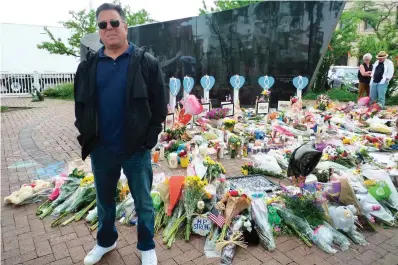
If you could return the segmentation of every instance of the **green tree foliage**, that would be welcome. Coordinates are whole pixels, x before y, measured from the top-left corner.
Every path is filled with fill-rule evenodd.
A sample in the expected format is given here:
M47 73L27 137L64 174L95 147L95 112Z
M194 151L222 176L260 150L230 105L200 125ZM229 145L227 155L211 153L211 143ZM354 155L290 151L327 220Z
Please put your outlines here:
M258 0L256 1L227 1L223 0L225 1L213 1L214 7L212 7L208 8L204 0L203 2L202 0L203 6L204 7L199 9L200 15L205 14L222 11L232 9L241 7L259 2Z
M96 32L97 28L97 24L95 14L95 10L82 10L78 11L68 11L72 18L67 21L59 22L62 26L70 30L72 33L71 37L65 41L60 38L55 37L51 31L45 26L44 30L47 34L50 40L37 45L37 48L47 50L50 54L70 55L68 56L80 57L80 41L83 36L87 34ZM130 6L123 6L126 16L126 23L131 26L155 22L150 16L150 14L144 9L134 12L132 11ZM121 4L120 1L114 1L115 4Z
M371 27L369 34L362 34L354 48L354 54L361 60L363 55L366 53L372 54L373 58L381 51L385 51L390 55L389 58L394 62L395 68L395 78L390 82L387 97L389 97L397 87L398 83L397 76L398 78L398 19L397 14L398 2L390 2L386 1L382 2L366 1L358 1L355 5L352 11L350 11L350 15L354 17L359 18L362 22Z
M321 65L318 71L315 82L313 88L314 91L321 91L326 89L328 71L329 71L331 65L335 64L336 60L350 52L352 48L353 43L357 40L358 36L357 31L359 20L350 14L350 12L345 12L340 19L339 24L333 34L328 48L326 52Z

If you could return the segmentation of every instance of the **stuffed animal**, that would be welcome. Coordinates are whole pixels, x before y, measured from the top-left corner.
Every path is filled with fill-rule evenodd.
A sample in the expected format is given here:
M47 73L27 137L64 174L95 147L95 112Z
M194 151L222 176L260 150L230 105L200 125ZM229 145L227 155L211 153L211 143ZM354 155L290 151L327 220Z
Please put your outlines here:
M353 205L350 205L346 206L340 206L338 207L332 206L328 208L329 214L334 224L337 228L342 230L345 232L350 232L356 230L355 221L356 221L358 217L354 215L358 212L357 211L356 209Z
M51 188L51 183L43 180L37 179L39 180L33 180L33 181L30 186L33 188L33 192L36 193L41 191L45 189Z
M17 205L21 204L24 200L30 197L34 194L46 189L48 189L52 187L51 182L49 182L42 180L35 180L29 185L30 184L25 184L21 186L21 187L18 191L14 191L11 195L4 198L5 205L6 204L12 204Z
M375 221L374 217L370 214L375 211L379 211L381 208L381 206L377 204L371 202L367 197L371 195L367 194L356 194L356 196L358 200L361 207L361 209L370 222L374 223Z
M33 188L29 185L24 185L17 191L12 192L12 194L4 198L5 205L6 204L13 204L17 205L34 194Z

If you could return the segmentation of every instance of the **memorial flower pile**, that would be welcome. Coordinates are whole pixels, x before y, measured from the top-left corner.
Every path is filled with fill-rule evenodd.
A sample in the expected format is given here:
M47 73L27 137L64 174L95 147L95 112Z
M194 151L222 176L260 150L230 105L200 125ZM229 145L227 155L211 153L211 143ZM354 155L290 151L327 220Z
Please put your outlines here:
M350 103L344 105L334 104L325 94L317 98L317 108L304 108L300 99L295 97L291 99L292 105L281 111L273 111L264 117L255 117L256 110L250 109L243 110L236 104L234 111L235 117L226 118L228 109L211 109L204 117L196 120L201 126L186 126L192 119L181 109L176 112L177 122L162 134L156 149L163 176L155 179L151 195L155 213L155 232L161 234L166 248L171 248L177 239L191 240L193 234L206 237L205 254L221 257L222 264L232 264L236 248L259 245L271 252L278 247L275 238L283 234L299 238L309 247L317 247L328 253L347 250L351 244L368 244L361 231L374 229L379 224L393 227L397 224L398 200L398 167L396 113L394 109L382 110L376 106L369 107ZM84 219L92 231L99 227L93 174L76 169L70 175L66 174L47 181L50 185L44 198L45 202L37 208L37 215L41 218L52 215L55 219L51 226L65 225ZM133 200L127 184L119 181L116 199L116 219L122 224L128 226L135 225L137 218ZM223 164L224 154L229 154L240 168L243 176L226 178ZM23 185L25 189L39 189L39 181ZM267 90L258 101L269 99L270 94ZM172 168L170 161L176 162Z

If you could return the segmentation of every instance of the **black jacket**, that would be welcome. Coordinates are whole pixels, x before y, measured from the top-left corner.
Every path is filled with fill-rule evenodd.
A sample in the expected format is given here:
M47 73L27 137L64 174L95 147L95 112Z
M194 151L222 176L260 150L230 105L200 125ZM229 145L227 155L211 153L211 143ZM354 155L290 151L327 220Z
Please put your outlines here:
M165 119L167 115L167 105L166 90L158 61L151 55L145 51L145 47L141 48L136 47L129 63L126 97L126 139L125 139L128 155L132 155L135 152L144 148L152 149L156 145L159 133L162 131L162 123ZM88 54L85 60L80 63L75 76L74 87L76 126L80 134L77 138L82 148L82 158L84 161L92 151L97 143L99 134L98 127L97 105L96 98L96 69L98 57L98 53Z

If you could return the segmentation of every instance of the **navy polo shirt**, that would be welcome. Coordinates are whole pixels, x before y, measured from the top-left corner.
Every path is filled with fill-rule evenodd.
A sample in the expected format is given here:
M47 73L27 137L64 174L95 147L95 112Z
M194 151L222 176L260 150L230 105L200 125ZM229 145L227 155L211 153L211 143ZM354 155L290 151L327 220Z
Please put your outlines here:
M127 73L130 59L134 50L134 45L130 44L128 49L115 60L108 56L104 52L104 46L99 50L99 54L97 66L96 79L96 97L98 109L99 143L111 152L115 154L123 154L125 151L124 147L125 143L125 127L126 101Z

